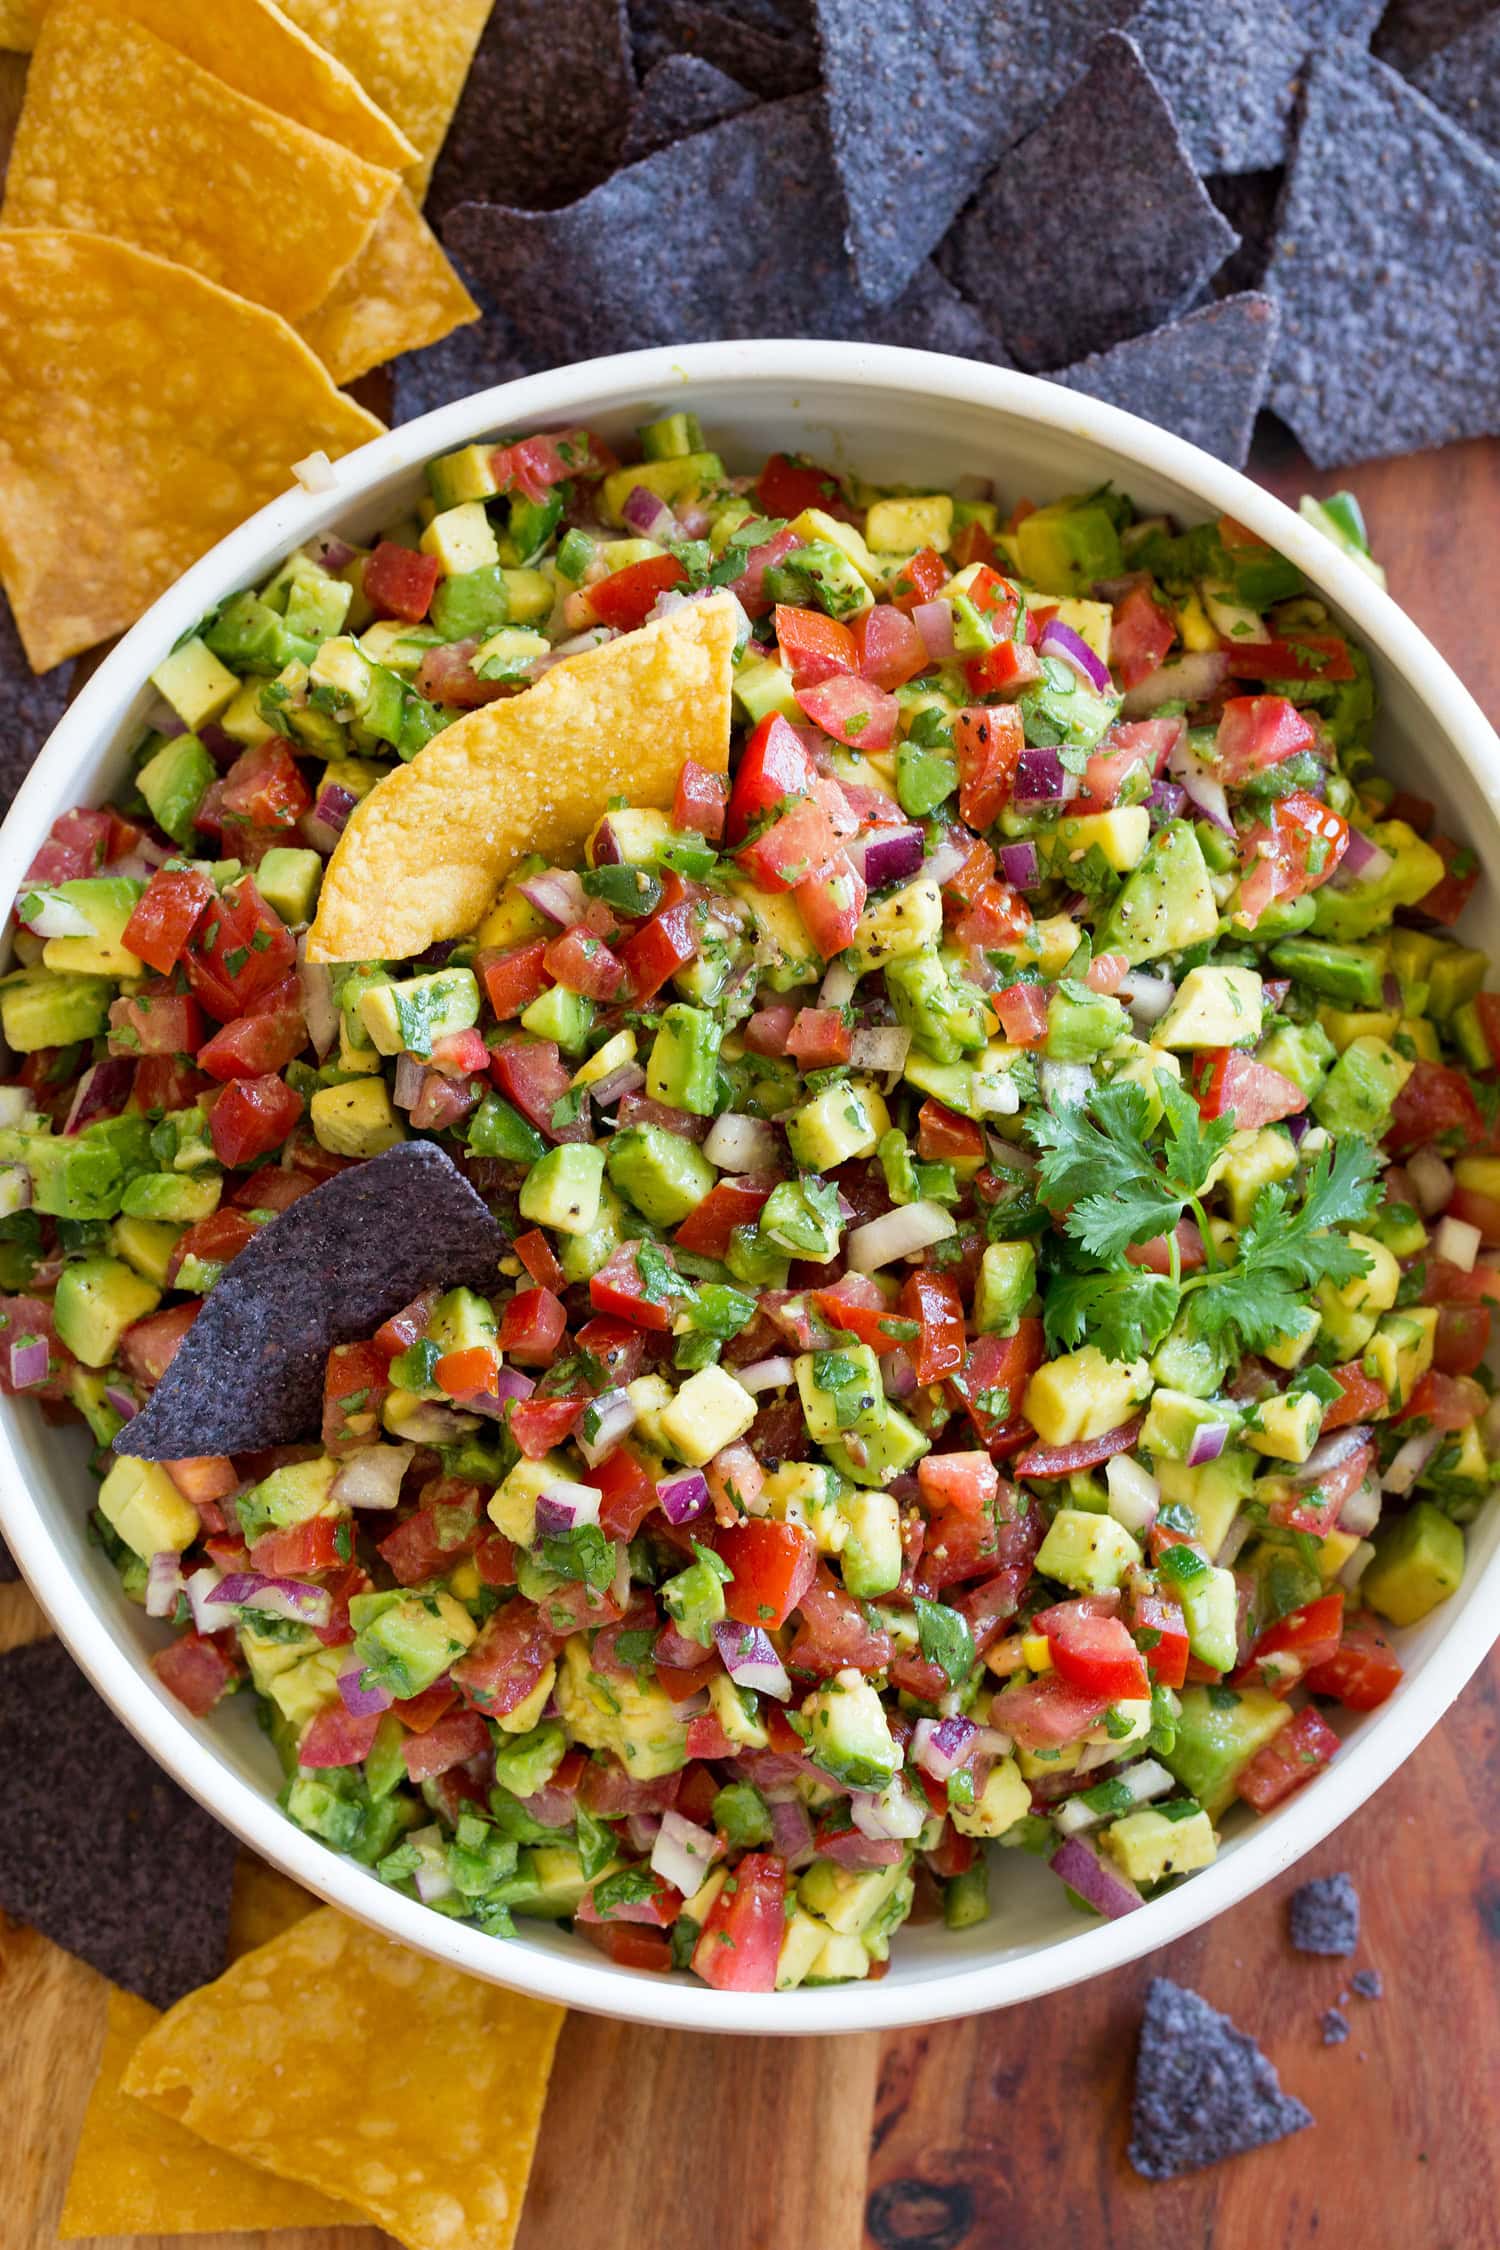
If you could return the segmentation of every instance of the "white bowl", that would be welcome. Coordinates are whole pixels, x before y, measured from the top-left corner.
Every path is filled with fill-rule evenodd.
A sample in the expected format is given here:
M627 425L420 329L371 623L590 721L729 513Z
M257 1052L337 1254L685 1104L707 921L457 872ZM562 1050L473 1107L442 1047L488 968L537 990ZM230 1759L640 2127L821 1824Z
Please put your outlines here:
M711 442L741 467L781 447L881 479L946 487L963 474L992 476L1003 496L1044 499L1113 480L1142 504L1196 521L1226 510L1294 560L1373 656L1382 705L1378 745L1383 768L1440 804L1443 828L1477 846L1488 868L1500 871L1500 743L1452 671L1403 613L1354 565L1280 502L1197 449L1121 411L1037 379L895 348L775 340L642 351L525 379L454 404L375 441L337 465L333 491L286 494L222 542L153 607L91 678L40 755L0 833L0 900L10 898L57 814L108 794L144 721L150 671L211 604L265 577L288 550L325 529L364 535L399 511L427 460L486 434L587 423L614 437L679 406L697 411ZM168 1634L121 1598L112 1567L85 1536L92 1489L81 1439L49 1428L23 1400L0 1404L0 1529L65 1643L116 1712L175 1779L262 1855L341 1909L462 1970L584 2010L673 2027L743 2033L832 2033L930 2021L1001 2007L1101 1974L1184 1934L1280 1873L1362 1803L1423 1738L1482 1660L1500 1620L1500 1508L1469 1531L1469 1564L1460 1592L1400 1642L1406 1678L1380 1711L1340 1723L1347 1743L1331 1769L1265 1820L1232 1815L1217 1863L1123 1921L1084 1925L1046 1868L1016 1852L997 1857L992 1920L960 1934L931 1926L901 1932L884 1981L778 1995L718 1993L691 1979L622 1971L578 1937L532 1922L507 1942L434 1914L294 1827L273 1803L280 1774L245 1702L198 1722L157 1685L147 1659ZM1474 937L1500 956L1500 907L1492 884L1470 913Z

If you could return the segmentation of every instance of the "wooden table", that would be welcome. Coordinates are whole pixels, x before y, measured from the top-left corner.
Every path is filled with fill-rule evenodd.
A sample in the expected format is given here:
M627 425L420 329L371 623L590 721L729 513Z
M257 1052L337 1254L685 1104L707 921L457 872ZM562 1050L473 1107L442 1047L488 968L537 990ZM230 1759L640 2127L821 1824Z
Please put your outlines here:
M1491 2092L1500 2082L1500 2017L1494 1980L1500 1947L1500 1670L1491 1666L1378 1798L1290 1876L1192 1937L1102 1981L1018 2008L926 2030L837 2041L714 2040L573 2017L565 2027L518 2250L1054 2250L1132 2250L1323 2246L1330 2250L1481 2250L1495 2240L1499 2200ZM1500 713L1500 646L1490 630L1491 590L1500 571L1500 445L1474 443L1338 475L1317 475L1286 439L1267 441L1254 466L1282 496L1354 486L1397 594L1493 714ZM1123 2161L1135 2031L1148 1978L1161 1970L1193 1985L1260 2041L1319 2120L1317 2129L1184 2182L1148 2186ZM102 2034L103 1980L28 1932L7 1935L0 1989L0 2109L15 2167L0 2188L2 2250L49 2250ZM1385 1998L1350 2002L1351 2040L1325 2051L1319 2022L1356 1965L1297 1957L1284 1940L1284 1895L1310 1873L1351 1871L1364 1900L1362 1962L1382 1970ZM371 2229L195 2237L204 2250L379 2250L388 2238ZM24 1588L0 1587L0 1649L47 1630ZM0 55L0 164L20 82L19 58ZM133 2250L167 2250L164 2238L133 2238Z

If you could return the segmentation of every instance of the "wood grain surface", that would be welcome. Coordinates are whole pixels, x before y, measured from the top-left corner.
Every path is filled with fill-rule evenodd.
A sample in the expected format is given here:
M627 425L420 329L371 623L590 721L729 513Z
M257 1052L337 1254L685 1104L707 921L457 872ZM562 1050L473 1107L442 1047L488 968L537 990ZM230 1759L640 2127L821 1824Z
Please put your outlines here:
M518 2250L1056 2250L1243 2250L1484 2250L1500 2241L1494 2093L1500 2082L1500 1672L1492 1665L1378 1798L1291 1875L1194 1936L1105 1980L999 2014L909 2033L835 2041L713 2040L572 2017L563 2034ZM1343 473L1313 473L1289 440L1273 433L1259 447L1254 470L1284 498L1351 485L1360 496L1395 593L1493 715L1500 714L1500 644L1490 624L1490 589L1500 576L1500 445L1477 443ZM1161 1971L1193 1985L1259 2040L1318 2120L1316 2129L1183 2182L1148 2186L1124 2162L1135 2033L1148 1978ZM50 2250L102 2035L104 1981L30 1932L5 1928L0 1954L0 2141L12 2155L0 2188L0 2250ZM1284 1896L1307 1875L1349 1869L1362 1892L1365 1931L1356 1963L1295 1955L1286 1943ZM372 2229L195 2236L202 2250L377 2250L388 2239ZM1319 2023L1359 1965L1382 1972L1384 1998L1346 2000L1351 2039L1325 2049ZM0 1651L48 1630L25 1588L0 1587ZM22 82L21 58L0 54L0 162ZM169 2250L167 2237L99 2238L92 2250Z

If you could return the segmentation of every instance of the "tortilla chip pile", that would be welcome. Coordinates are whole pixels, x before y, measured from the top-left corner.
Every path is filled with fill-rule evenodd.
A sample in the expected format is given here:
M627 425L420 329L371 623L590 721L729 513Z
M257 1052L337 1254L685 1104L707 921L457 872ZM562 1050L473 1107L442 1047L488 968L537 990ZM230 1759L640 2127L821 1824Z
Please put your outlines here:
M415 0L298 0L287 9L259 0L0 0L0 42L33 48L0 211L0 571L31 666L40 673L128 624L207 547L291 482L294 463L319 451L335 459L382 427L335 387L476 317L476 307L417 208L484 20L488 0L446 0L439 29ZM34 751L37 731L28 721L7 732L6 756Z

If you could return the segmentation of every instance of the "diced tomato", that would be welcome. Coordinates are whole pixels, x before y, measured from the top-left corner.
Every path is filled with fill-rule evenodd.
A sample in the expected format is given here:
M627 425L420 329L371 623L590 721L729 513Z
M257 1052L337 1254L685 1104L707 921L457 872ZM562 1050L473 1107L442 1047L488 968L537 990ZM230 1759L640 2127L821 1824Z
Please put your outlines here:
M1128 1262L1163 1275L1172 1273L1172 1255L1167 1236L1156 1236L1141 1244L1127 1246L1125 1256ZM1178 1273L1188 1273L1201 1269L1205 1262L1201 1234L1193 1221L1182 1220L1175 1231Z
M797 1603L801 1619L787 1659L793 1671L825 1679L850 1666L868 1674L885 1668L891 1660L893 1646L890 1634L870 1622L859 1605L832 1576L825 1565L819 1562Z
M377 615L415 623L426 618L442 570L438 559L382 539L365 562L362 575L363 592Z
M233 1080L215 1102L209 1121L210 1136L218 1161L228 1169L257 1161L282 1145L304 1111L304 1098L273 1073Z
M977 562L991 566L998 560L998 551L990 534L981 521L974 519L959 527L955 533L949 551L951 564L955 570L962 570Z
M1396 1096L1384 1145L1399 1158L1433 1143L1450 1152L1463 1153L1482 1142L1483 1129L1478 1107L1461 1071L1420 1058Z
M267 1531L249 1549L251 1568L270 1576L299 1576L335 1568L348 1560L351 1532L348 1518L324 1515Z
M498 1339L500 1351L520 1364L527 1366L546 1366L551 1362L566 1330L566 1314L560 1299L548 1288L533 1288L518 1293L507 1303L500 1316Z
M821 1318L833 1327L855 1336L880 1356L898 1349L900 1334L891 1334L890 1325L897 1317L878 1285L868 1277L846 1275L834 1288L813 1290L811 1303Z
M232 1460L227 1457L206 1456L167 1461L162 1464L181 1493L201 1510L230 1496L238 1490L241 1482Z
M580 1920L577 1925L580 1933L617 1966L652 1973L669 1974L674 1967L670 1936L665 1929L643 1927L615 1920L599 1923Z
M228 1635L208 1637L190 1630L153 1655L150 1663L159 1680L194 1717L204 1717L216 1706L241 1669Z
M189 984L209 1015L222 1024L246 1012L251 1002L287 976L295 964L295 941L284 923L263 901L251 877L243 876L202 912L185 955Z
M803 1008L798 1011L786 1040L786 1050L804 1071L825 1068L848 1062L851 1051L851 1032L840 1009Z
M1348 1708L1362 1710L1374 1709L1388 1698L1403 1678L1403 1669L1380 1625L1367 1613L1346 1614L1338 1649L1318 1662L1305 1676L1305 1684L1313 1694L1331 1696Z
M943 557L931 548L924 548L901 564L892 583L891 599L895 607L909 615L917 607L936 598L950 579L950 567Z
M531 1229L516 1239L513 1248L531 1280L539 1287L561 1292L565 1285L565 1276L544 1234L538 1229Z
M752 1518L716 1532L715 1549L734 1574L724 1591L727 1614L737 1622L775 1630L798 1605L812 1583L817 1563L817 1550L811 1538L799 1525L762 1518Z
M491 1053L491 1073L498 1088L545 1137L555 1142L581 1141L590 1138L588 1123L581 1117L563 1126L554 1121L560 1103L564 1103L571 1088L571 1072L561 1058L556 1042L518 1038L507 1040Z
M675 1245L695 1255L723 1259L728 1252L732 1231L738 1226L753 1224L770 1195L772 1182L743 1177L725 1177L717 1183L674 1232Z
M409 1780L419 1784L483 1754L490 1746L489 1728L479 1710L470 1708L455 1708L447 1712L426 1733L408 1733L400 1744Z
M1020 712L1011 706L966 707L953 714L951 728L959 774L959 809L964 820L975 829L990 828L1009 799L1024 739Z
M1287 1614L1258 1635L1247 1663L1235 1677L1252 1683L1263 1679L1274 1692L1288 1692L1299 1674L1274 1665L1262 1670L1265 1660L1274 1657L1296 1657L1302 1670L1312 1669L1331 1658L1340 1647L1344 1612L1344 1593L1338 1588Z
M1034 649L1024 641L1003 638L981 653L967 657L963 665L969 693L981 697L1016 697L1042 678L1042 664Z
M840 674L795 690L796 701L807 717L825 733L850 748L867 753L888 751L894 741L900 708L893 693L853 675Z
M1267 680L1318 680L1336 683L1352 681L1357 674L1348 642L1339 634L1298 633L1295 637L1255 642L1224 640L1223 647L1231 677Z
M1033 923L1031 911L1016 891L1007 883L992 879L982 885L972 903L954 925L953 938L959 946L1004 949L1029 936Z
M661 594L683 583L687 574L680 560L670 554L650 557L628 565L587 588L589 601L599 622L618 631L630 632L643 625Z
M625 979L625 968L614 952L604 942L581 925L574 925L545 948L544 961L549 974L558 983L573 992L606 1003L615 996Z
M201 1048L197 1057L199 1067L217 1080L252 1078L278 1073L307 1045L307 1032L299 980L292 974L258 996L244 1015L224 1024Z
M679 773L672 813L673 829L680 832L695 832L711 842L718 842L724 834L727 805L727 781L723 775L700 766L692 758L685 758Z
M856 667L863 678L892 693L930 668L931 662L920 629L900 607L882 602L862 613L852 628Z
M108 809L75 808L58 817L28 868L21 887L58 884L93 874L111 859L110 841L114 817Z
M966 827L949 830L941 840L967 852L963 862L943 886L946 901L971 910L990 886L995 873L996 861L993 848L981 838L972 836Z
M1175 1689L1185 1684L1190 1651L1184 1614L1179 1604L1157 1593L1142 1590L1129 1595L1127 1620L1146 1662L1151 1681Z
M194 1054L204 1035L204 1019L196 1001L187 995L175 993L166 982L145 984L135 996L124 996L111 1003L109 1045L111 1054L150 1056L178 1056Z
M166 976L176 965L199 918L216 894L208 876L196 869L173 870L159 869L154 873L133 910L121 937L126 948L158 973Z
M992 994L992 1003L1000 1019L1001 1027L1007 1041L1017 1045L1032 1046L1044 1041L1048 1032L1048 999L1045 985L1034 983L1018 983Z
M213 1083L193 1065L178 1056L155 1056L147 1055L136 1065L131 1092L131 1108L144 1113L161 1113L191 1106Z
M980 1518L994 1505L998 1492L998 1471L987 1452L975 1451L926 1454L918 1465L917 1476L923 1499L934 1511L952 1510L959 1514Z
M693 901L680 877L670 871L663 882L662 904L655 913L618 946L618 956L626 968L630 992L637 1005L644 1006L673 974L695 956L699 949Z
M498 1352L491 1345L479 1345L444 1353L436 1362L433 1371L435 1381L448 1396L459 1401L491 1395L499 1364Z
M1253 928L1272 901L1296 899L1318 888L1331 877L1343 859L1349 842L1349 824L1311 792L1294 791L1273 803L1265 820L1251 828L1240 841L1244 870L1234 917L1245 926Z
M838 843L824 807L810 796L793 805L756 837L740 847L737 856L740 864L760 887L777 892L794 890L812 871L823 867L832 857Z
M1446 927L1458 919L1476 887L1480 872L1478 856L1471 846L1459 844L1442 835L1431 835L1426 840L1445 862L1445 876L1417 902L1418 912Z
M745 1043L751 1052L765 1056L779 1056L783 1053L798 1011L791 1003L777 1002L756 1011L748 1019L744 1028Z
M1303 1710L1250 1760L1237 1779L1236 1794L1260 1813L1267 1812L1312 1778L1329 1763L1339 1748L1339 1737L1317 1711L1309 1706Z
M1358 1362L1352 1362L1329 1371L1340 1387L1343 1396L1325 1408L1321 1429L1323 1436L1383 1414L1388 1402L1383 1384L1365 1374Z
M820 958L830 960L852 942L866 903L867 887L862 875L840 849L819 869L795 887L794 896L799 916Z
M1040 1613L1035 1622L1045 1632L1056 1671L1065 1682L1090 1694L1107 1696L1112 1701L1149 1695L1148 1668L1125 1623L1115 1616L1095 1614L1086 1601L1060 1603Z
M1301 1088L1281 1073L1238 1050L1224 1048L1198 1058L1201 1071L1195 1090L1203 1117L1214 1120L1232 1112L1237 1127L1242 1130L1257 1128L1305 1111L1307 1099Z
M553 1638L538 1608L518 1595L491 1614L476 1639L452 1667L449 1678L466 1701L489 1716L501 1718L522 1704L533 1694L552 1657Z
M421 1488L417 1510L380 1540L377 1550L400 1584L416 1586L440 1575L476 1546L484 1522L479 1488L444 1475L431 1480Z
M436 1288L430 1288L399 1310L380 1326L373 1340L373 1347L388 1362L410 1347L423 1335L439 1294Z
M1442 1434L1453 1434L1487 1410L1488 1396L1482 1386L1469 1377L1452 1377L1434 1370L1427 1371L1416 1386L1406 1406L1396 1418L1399 1422L1424 1421Z
M1483 1244L1488 1248L1500 1246L1500 1199L1475 1189L1461 1185L1455 1188L1447 1206L1446 1215L1478 1228Z
M389 1391L388 1358L372 1343L353 1343L332 1347L325 1369L322 1438L325 1448L337 1453L374 1440L380 1429L380 1410Z
M298 766L289 742L275 736L242 752L224 778L220 815L226 831L238 826L273 829L288 829L312 809L313 795Z
M474 1562L482 1584L498 1587L514 1585L517 1579L517 1550L511 1541L498 1532L490 1532L482 1536L474 1552Z
M129 1326L121 1339L118 1355L127 1373L146 1387L153 1386L162 1379L186 1332L201 1309L202 1300L195 1300L151 1314Z
M595 478L620 465L605 439L583 427L572 427L553 434L536 434L490 452L490 470L501 492L517 492L534 506L545 504L553 487L574 478Z
M228 1263L245 1248L258 1230L254 1222L241 1209L222 1207L207 1218L194 1224L178 1237L168 1263L168 1283L175 1284L185 1262L191 1257L207 1265Z
M1017 1475L1039 1479L1047 1479L1082 1472L1097 1466L1132 1447L1139 1436L1143 1418L1138 1416L1131 1421L1096 1437L1061 1446L1034 1445L1017 1457L1015 1467Z
M1175 619L1158 600L1149 577L1138 578L1113 605L1109 650L1111 667L1120 684L1128 693L1162 665L1176 638Z
M1464 1304L1500 1304L1500 1268L1478 1260L1473 1269L1466 1271L1446 1260L1432 1257L1427 1260L1421 1301L1427 1305Z
M922 1102L917 1115L917 1154L922 1161L951 1161L963 1172L982 1161L984 1152L983 1136L978 1126L930 1096Z
M363 1763L373 1746L380 1715L376 1712L360 1718L349 1712L340 1700L321 1708L309 1725L298 1747L298 1764L305 1770L322 1770L347 1767Z
M948 1379L946 1386L951 1402L967 1411L982 1443L989 1449L1004 1426L1019 1413L1026 1383L1046 1357L1041 1316L1022 1317L1010 1336L980 1335L971 1341L962 1370Z
M1311 748L1317 739L1313 727L1293 703L1280 696L1231 697L1225 704L1218 725L1214 757L1221 778L1232 787L1302 751Z
M473 660L481 644L477 636L455 642L440 644L425 649L414 681L419 694L431 702L471 710L512 695L515 688L501 680L481 680L474 671Z
M992 1702L992 1723L1026 1750L1044 1750L1072 1742L1100 1722L1112 1696L1076 1685L1054 1669L1017 1688L1009 1688Z
M775 631L783 667L790 673L795 688L810 686L841 673L850 674L857 670L856 645L849 628L820 611L777 603L773 613Z
M1488 1305L1447 1305L1440 1309L1434 1347L1434 1364L1438 1371L1449 1376L1471 1376L1487 1357L1491 1337L1492 1315Z
M617 1250L589 1282L590 1301L594 1311L628 1321L637 1328L664 1333L671 1329L671 1303L653 1296L640 1276L639 1244L630 1241ZM659 1254L670 1264L671 1252L662 1247Z
M624 1321L606 1317L592 1318L577 1332L576 1342L578 1351L595 1359L610 1386L625 1386L641 1372L645 1361L645 1339L635 1327Z
M694 1973L716 1989L738 1991L772 1991L786 1924L786 1864L772 1853L745 1853L712 1904L692 1957Z
M772 453L762 469L755 487L756 498L765 515L774 518L794 518L810 508L832 513L831 505L842 506L844 499L843 488L834 474L796 455Z
M564 1442L581 1420L587 1401L586 1396L534 1396L530 1399L513 1402L507 1422L512 1436L526 1459L543 1460L554 1447Z
M395 1716L410 1733L423 1734L429 1731L459 1702L458 1693L446 1678L441 1678L414 1696L397 1701L393 1707Z
M483 948L476 957L475 966L493 1011L499 1020L506 1021L517 1016L546 990L549 980L544 958L548 950L547 940L540 940L500 953Z
M628 1443L622 1443L606 1460L585 1472L584 1480L601 1492L600 1526L611 1541L630 1541L658 1504L654 1475Z
M922 1269L911 1274L903 1284L899 1300L901 1317L919 1323L920 1333L908 1347L920 1385L930 1385L958 1372L964 1363L965 1348L963 1299L956 1282L946 1273Z

